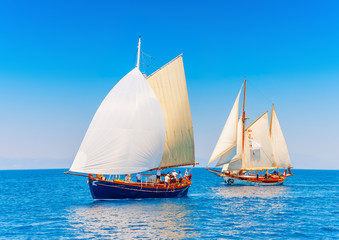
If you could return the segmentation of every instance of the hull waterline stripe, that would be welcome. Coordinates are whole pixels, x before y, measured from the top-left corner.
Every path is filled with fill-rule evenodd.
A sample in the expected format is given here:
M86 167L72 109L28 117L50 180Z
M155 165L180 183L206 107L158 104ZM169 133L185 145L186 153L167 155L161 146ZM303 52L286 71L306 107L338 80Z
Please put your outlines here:
M165 191L157 191L159 189L156 189L156 191L154 191L139 189L133 189L127 188L116 186L108 185L97 183L97 185L99 185L107 187L119 188L121 189L133 191L149 192L156 193L161 193L168 192L169 188ZM183 191L190 187L190 184L189 186L179 189L178 190L173 188L174 189L169 192L176 192Z

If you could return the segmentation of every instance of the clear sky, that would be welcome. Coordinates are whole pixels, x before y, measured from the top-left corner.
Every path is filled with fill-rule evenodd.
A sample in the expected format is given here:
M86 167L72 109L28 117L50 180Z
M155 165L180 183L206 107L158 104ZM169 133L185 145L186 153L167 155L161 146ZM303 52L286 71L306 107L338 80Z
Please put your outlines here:
M109 90L135 65L138 35L142 35L142 50L157 60L146 59L149 66L144 69L149 74L184 51L184 61L193 121L197 161L204 165L211 154L245 76L248 80L248 98L247 111L250 123L268 109L273 100L289 149L294 168L339 169L338 147L339 143L339 1L134 1L18 1L2 0L0 4L0 169L43 168L66 168L70 166L94 113Z

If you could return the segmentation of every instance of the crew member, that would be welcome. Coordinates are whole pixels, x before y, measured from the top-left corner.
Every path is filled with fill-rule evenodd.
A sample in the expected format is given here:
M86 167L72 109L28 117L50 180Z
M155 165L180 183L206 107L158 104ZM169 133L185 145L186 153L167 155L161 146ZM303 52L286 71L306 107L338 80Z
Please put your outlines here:
M141 179L142 177L139 171L136 176L137 182L141 182Z
M165 177L165 185L168 186L169 184L170 179L170 175L168 173Z
M161 179L161 169L159 169L161 168L157 169L156 176L156 182L160 183Z
M179 171L179 177L178 175L179 179L180 184L181 183L183 178L182 177L181 171Z

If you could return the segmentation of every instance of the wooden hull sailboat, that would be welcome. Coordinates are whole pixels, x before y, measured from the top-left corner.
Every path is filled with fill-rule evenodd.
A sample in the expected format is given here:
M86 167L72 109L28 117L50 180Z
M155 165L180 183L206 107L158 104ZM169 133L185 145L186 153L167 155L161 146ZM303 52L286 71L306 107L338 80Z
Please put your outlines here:
M223 178L226 184L231 185L260 185L267 186L282 185L287 177L292 176L292 174L286 174L286 169L284 174L270 174L266 176L264 175L255 174L243 175L239 173L239 171L232 173L225 171L225 172L207 168L207 170L208 170L218 176Z
M244 85L243 111L241 117L238 116L239 100L241 89L239 92L230 114L228 118L210 159L209 164L216 161L216 167L222 167L221 171L209 168L206 169L218 176L223 178L228 185L281 185L285 181L286 177L292 176L290 160L286 143L278 120L272 104L272 109L270 127L268 123L268 114L266 112L250 125L246 128L245 102L246 84L246 79Z
M195 167L193 129L182 56L180 55L164 66L146 78L139 70L140 62L140 39L139 37L137 62L136 67L118 82L104 99L93 118L68 174L88 177L89 187L94 200L103 200L129 198L169 198L186 196L191 183L191 175L186 174L183 178L173 174L169 182L170 173L166 175L165 179L157 179L155 174L143 181L143 175L139 174L146 171L163 170L168 168L191 165ZM135 182L131 181L131 176L138 173L139 179ZM126 181L120 179L120 175L125 175Z

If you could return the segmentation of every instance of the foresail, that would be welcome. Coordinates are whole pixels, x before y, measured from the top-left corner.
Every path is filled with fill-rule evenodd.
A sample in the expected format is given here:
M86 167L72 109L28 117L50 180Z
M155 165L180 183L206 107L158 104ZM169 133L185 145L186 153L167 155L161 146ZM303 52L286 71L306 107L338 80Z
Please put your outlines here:
M232 147L229 151L228 151L221 156L218 161L216 165L216 167L222 166L222 165L226 164L232 160L236 154L237 150L237 146Z
M236 147L237 131L238 113L239 103L239 99L241 91L242 90L240 90L234 104L226 122L218 141L211 156L208 165L222 155L226 153L231 150L235 145Z
M225 164L224 164L221 171L224 172L228 171L229 165L229 163Z
M166 128L166 139L164 151L160 167L164 168L165 167L195 164L194 149L193 128L191 115L188 96L184 68L182 54L169 63L148 77L147 80L158 99L164 113Z
M263 169L275 167L276 165L273 157L271 141L269 133L268 118L267 111L249 127L247 129L245 133L244 154L243 160L243 164L242 168L247 169Z
M280 126L278 119L274 110L272 110L272 116L271 135L272 145L274 157L275 160L278 168L290 168L291 164L289 155L287 145Z
M241 163L243 163L241 159L239 159L234 161L233 161L229 163L228 169L229 171L242 169L243 168L243 164Z
M93 118L70 170L76 172L99 174L126 174L139 172L148 170L159 166L161 160L165 142L165 121L163 112L156 96L139 69L135 68L119 81L104 99Z
M242 134L243 128L242 119L241 117L238 121L237 128L236 146L235 146L225 153L220 157L217 164L216 165L217 167L222 165L226 164L235 159L240 159L242 156Z

